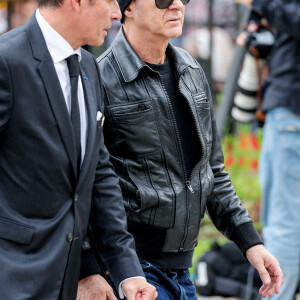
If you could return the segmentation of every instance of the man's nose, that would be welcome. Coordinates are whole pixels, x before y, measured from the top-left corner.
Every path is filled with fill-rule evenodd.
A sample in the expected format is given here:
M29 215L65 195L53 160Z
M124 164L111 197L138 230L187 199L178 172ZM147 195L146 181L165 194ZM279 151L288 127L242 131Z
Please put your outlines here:
M171 9L179 9L183 7L184 7L184 6L181 0L174 0L170 6L168 7Z
M115 4L113 9L112 18L114 20L120 20L122 16L118 2L115 0L114 3Z

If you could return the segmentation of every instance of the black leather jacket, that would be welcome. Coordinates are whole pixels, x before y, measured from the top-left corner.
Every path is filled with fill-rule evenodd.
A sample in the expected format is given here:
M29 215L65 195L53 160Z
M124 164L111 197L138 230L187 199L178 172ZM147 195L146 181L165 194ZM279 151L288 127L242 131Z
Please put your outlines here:
M223 154L216 128L211 95L203 70L192 56L182 49L169 45L167 50L169 58L176 67L179 90L187 101L195 124L202 147L202 157L193 170L191 176L187 178L180 141L170 101L161 80L160 75L139 58L127 41L121 29L111 46L98 60L105 93L105 141L111 155L111 160L119 177L128 218L129 229L135 237L138 249L157 250L168 252L188 251L195 247L202 219L206 209L216 227L229 238L237 227L251 221L247 212L241 205L228 175L224 170ZM151 228L153 234L149 237L142 231L133 228Z

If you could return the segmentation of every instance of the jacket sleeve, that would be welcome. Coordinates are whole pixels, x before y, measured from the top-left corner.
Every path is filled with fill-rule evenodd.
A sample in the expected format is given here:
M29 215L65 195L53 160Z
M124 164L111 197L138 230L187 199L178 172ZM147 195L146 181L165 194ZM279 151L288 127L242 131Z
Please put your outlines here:
M252 8L256 11L264 16L267 20L270 25L278 30L278 31L286 33L297 38L300 38L300 29L299 31L300 23L300 2L292 0L254 0L252 4Z
M137 276L144 276L137 256L135 250L135 246L133 237L127 230L127 222L126 215L123 203L122 193L119 184L119 180L113 169L112 165L109 160L109 154L104 144L104 139L103 132L101 129L100 146L98 165L96 171L93 189L90 221L92 226L93 235L98 253L106 266L107 266L114 281L115 286L119 286L120 282L127 278ZM101 112L103 110L103 92L101 88L101 95L99 95ZM97 70L99 71L96 62L95 62Z
M209 98L212 127L212 146L211 151L210 164L214 177L214 185L213 190L207 202L207 212L217 229L224 235L236 243L236 244L244 254L249 248L262 242L246 209L242 205L240 200L236 194L234 187L233 187L228 173L223 169L225 168L222 148L220 139L217 133L216 123L214 115L212 98L208 84L204 74L203 73L205 84L206 92Z
M82 243L81 267L80 274L80 280L94 274L100 274L103 278L105 274L103 271L105 267L101 259L96 253L95 248L95 244L93 243L92 245L92 234L89 226L87 235L85 239Z
M12 102L12 89L11 78L9 70L6 62L0 52L0 106L0 133L2 132L5 127L9 119Z

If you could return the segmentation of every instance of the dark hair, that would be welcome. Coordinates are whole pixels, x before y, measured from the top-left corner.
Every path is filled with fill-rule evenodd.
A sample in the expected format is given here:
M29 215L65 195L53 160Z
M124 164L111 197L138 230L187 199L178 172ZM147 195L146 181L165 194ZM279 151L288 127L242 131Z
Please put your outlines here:
M41 7L43 6L58 7L62 5L64 0L39 0L38 3L39 1L39 6Z
M44 6L53 7L58 7L62 5L64 1L65 0L38 0L39 4L40 7ZM89 0L90 4L94 4L95 0Z

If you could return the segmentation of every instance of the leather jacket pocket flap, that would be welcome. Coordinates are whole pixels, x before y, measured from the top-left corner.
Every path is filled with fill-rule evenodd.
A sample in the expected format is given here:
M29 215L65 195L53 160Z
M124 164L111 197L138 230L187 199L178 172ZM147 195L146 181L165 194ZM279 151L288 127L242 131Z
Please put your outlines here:
M148 154L157 151L161 149L161 145L156 118L153 107L150 99L132 103L128 102L124 105L111 105L106 107L107 117L108 115L108 121L104 127L106 139L106 143L108 146L108 150L113 154L122 153L123 156L132 156Z
M34 227L23 224L7 219L1 218L0 216L0 238L4 239L21 244L27 245L31 242L35 229Z
M150 100L145 101L132 103L126 103L126 105L111 106L107 106L107 110L111 119L112 120L116 121L119 123L125 123L138 124L144 122L145 118L150 117L153 115L148 113L151 112L152 108L150 104Z

